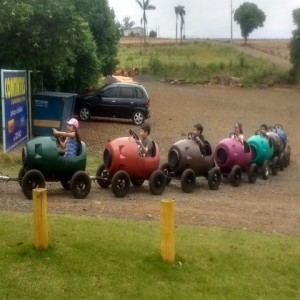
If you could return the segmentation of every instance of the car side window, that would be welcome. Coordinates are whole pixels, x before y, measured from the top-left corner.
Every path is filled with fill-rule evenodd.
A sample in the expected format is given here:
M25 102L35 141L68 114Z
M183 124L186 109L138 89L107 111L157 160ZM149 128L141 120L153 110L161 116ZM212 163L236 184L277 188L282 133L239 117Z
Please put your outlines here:
M117 92L117 88L111 87L113 88L104 89L106 90L102 91L102 95L103 97L112 98L116 98Z
M135 98L134 91L134 89L130 87L121 87L120 89L120 93L119 97L122 98Z
M137 88L135 89L136 97L137 98L144 98L144 96L142 92L139 88Z

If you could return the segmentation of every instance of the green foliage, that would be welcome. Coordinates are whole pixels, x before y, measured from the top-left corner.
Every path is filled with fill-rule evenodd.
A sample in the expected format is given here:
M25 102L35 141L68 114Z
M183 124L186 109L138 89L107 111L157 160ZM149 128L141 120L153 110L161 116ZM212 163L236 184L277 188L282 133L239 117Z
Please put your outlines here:
M101 74L113 69L117 62L115 58L117 52L118 30L114 20L113 12L108 7L107 0L87 1L79 1L86 6L86 10L90 12L90 20L85 12L76 6L76 0L66 0L58 1L54 0L42 1L29 0L15 1L8 1L0 0L0 17L2 21L0 25L0 39L6 42L0 43L0 64L1 68L36 70L43 74L44 88L49 90L80 91L90 85L95 85Z
M293 67L291 70L290 74L293 81L298 82L300 81L300 8L293 11L293 13L294 22L297 26L297 29L293 31L293 35L290 44L290 58L292 65L293 63Z
M207 83L217 76L238 77L246 86L264 84L268 78L272 77L273 83L288 83L288 71L266 60L251 57L240 53L231 45L222 43L208 42L197 42L193 43L180 45L159 45L148 48L146 52L142 51L138 47L120 48L119 52L120 68L128 69L137 68L148 74L153 75L159 78L176 79L181 79L190 82Z
M245 44L249 36L249 34L253 32L253 30L263 26L263 24L266 18L266 16L264 12L258 8L256 4L247 2L245 2L235 11L234 16L234 20L240 25L241 31L241 35L245 38Z
M156 38L157 36L157 32L153 30L151 30L149 34L149 38L150 37Z
M33 238L32 214L2 212L0 216L0 234L1 238L0 257L0 299L158 299L297 299L299 295L300 275L300 240L296 237L241 231L222 230L215 228L207 228L183 226L176 225L176 258L173 264L163 263L160 254L160 225L156 222L134 222L86 217L48 216L49 242L49 249L40 251L33 248Z

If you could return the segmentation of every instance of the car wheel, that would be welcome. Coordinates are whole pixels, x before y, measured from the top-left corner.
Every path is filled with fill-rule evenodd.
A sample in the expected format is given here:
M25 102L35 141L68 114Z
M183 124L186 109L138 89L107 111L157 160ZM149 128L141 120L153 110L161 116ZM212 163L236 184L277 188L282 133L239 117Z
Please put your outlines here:
M139 111L135 111L132 116L132 118L133 124L138 125L140 125L144 123L145 119L145 114L141 111L137 110Z
M272 166L271 171L272 169L272 175L276 176L278 174L279 168L280 167L279 164L279 160L278 156L275 156L272 160Z
M40 171L33 169L24 174L24 175L21 182L22 190L27 199L31 200L32 198L32 190L38 188L44 188L45 186L45 179L43 175Z
M163 163L160 167L159 169L165 174L166 180L166 185L168 185L170 183L172 179L170 174L171 170L171 168L169 164L170 163L165 162L167 163Z
M262 177L265 181L266 180L269 178L270 170L270 165L269 161L264 161L263 166L263 172Z
M249 170L248 171L248 182L251 183L255 183L257 178L258 168L257 170L257 165L254 163L253 162L250 166Z
M182 173L181 180L181 187L183 191L183 192L188 193L192 193L193 189L194 190L196 182L196 177L194 171L191 169L187 169Z
M20 186L21 188L22 186L22 179L25 174L25 170L23 166L19 171L18 176L18 182Z
M78 199L82 199L86 198L89 193L91 189L91 180L87 173L83 171L78 171L72 176L70 186L71 192L74 198Z
M99 186L101 186L103 188L107 188L109 187L111 183L111 179L106 171L105 165L103 163L102 166L101 164L97 170L96 175L97 179L96 179Z
M143 185L143 184L145 180L143 179L135 178L131 178L131 183L134 185L132 186L139 187L142 185Z
M161 195L165 189L166 185L166 178L164 172L161 170L155 170L151 175L149 181L149 186L150 190L153 195Z
M89 107L85 106L84 106L80 108L79 115L80 120L85 121L89 120L91 116L91 109Z
M210 189L213 190L218 190L221 182L221 173L219 168L217 167L213 167L208 173L208 184Z
M290 160L291 148L292 147L288 146L287 147L284 152L285 152L286 158L286 165L287 167L290 163Z
M112 180L112 190L115 196L119 198L124 197L125 197L129 190L130 186L130 178L127 172L123 171L124 170L119 170L113 175Z
M70 190L70 181L63 179L61 179L60 182L62 186L65 190Z
M241 176L242 174L240 166L236 165L232 168L232 169L229 175L229 179L232 185L232 186L237 187L240 185L241 181Z

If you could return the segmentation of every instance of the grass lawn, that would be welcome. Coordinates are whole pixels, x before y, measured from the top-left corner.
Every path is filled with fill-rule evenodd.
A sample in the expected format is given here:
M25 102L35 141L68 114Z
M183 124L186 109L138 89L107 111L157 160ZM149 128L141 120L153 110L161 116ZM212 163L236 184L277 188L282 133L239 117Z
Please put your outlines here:
M48 216L49 250L36 250L33 246L33 229L32 214L9 213L0 212L0 234L1 238L0 257L0 299L298 299L300 295L300 238L279 235L198 227L176 226L176 261L172 264L164 263L160 255L160 224L155 222L137 222L110 220L88 217Z

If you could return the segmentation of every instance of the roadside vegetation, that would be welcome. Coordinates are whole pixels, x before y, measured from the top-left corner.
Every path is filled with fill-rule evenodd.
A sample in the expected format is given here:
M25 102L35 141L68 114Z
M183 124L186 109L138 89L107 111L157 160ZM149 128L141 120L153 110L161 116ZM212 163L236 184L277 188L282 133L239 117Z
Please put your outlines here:
M236 230L182 226L176 226L176 257L174 263L168 264L162 261L160 254L160 225L156 222L135 222L115 220L108 220L89 217L49 216L48 220L49 240L49 250L34 250L33 243L32 214L0 212L0 231L1 239L0 256L1 280L0 295L1 299L121 299L295 299L299 297L300 275L300 242L298 238L271 234L266 234Z
M144 52L140 46L120 47L118 53L119 67L125 69L137 68L144 74L148 74L156 77L160 79L172 79L183 80L192 83L208 83L218 76L231 77L240 78L241 86L248 87L266 84L285 84L289 83L289 70L264 59L255 58L237 51L233 46L227 43L203 41L178 45L174 44L168 45L153 45Z

